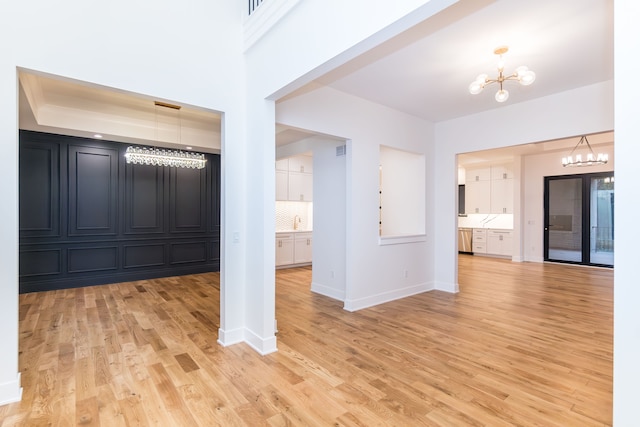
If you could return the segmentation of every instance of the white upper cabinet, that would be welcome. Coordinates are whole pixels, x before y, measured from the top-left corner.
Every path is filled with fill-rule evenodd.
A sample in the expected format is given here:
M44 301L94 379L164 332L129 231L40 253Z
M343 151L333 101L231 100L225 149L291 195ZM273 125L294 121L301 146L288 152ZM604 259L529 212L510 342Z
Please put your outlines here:
M489 213L491 206L491 181L486 180L476 181L467 180L465 186L465 213L470 214L476 214Z
M281 201L285 201L289 200L289 173L286 171L276 170L276 200Z
M313 160L312 156L302 155L290 157L288 167L289 172L309 173L309 174L313 173Z
M511 164L497 164L489 167L472 169L466 170L465 189L465 213L470 214L512 214L514 199L513 195L514 191L513 168Z
M276 162L276 200L283 201L299 201L310 202L313 198L313 160L312 156L300 155L278 160Z
M285 159L276 160L276 171L281 171L288 172L289 170L289 159L287 158L283 158Z
M502 164L498 165L492 165L490 169L491 169L491 180L512 179L514 178L513 172L513 168L512 164Z
M489 181L491 178L491 168L488 167L484 168L471 169L467 170L465 174L465 183L467 184L473 181Z
M288 201L300 201L309 202L313 200L313 178L312 174L306 173L289 172L288 177Z

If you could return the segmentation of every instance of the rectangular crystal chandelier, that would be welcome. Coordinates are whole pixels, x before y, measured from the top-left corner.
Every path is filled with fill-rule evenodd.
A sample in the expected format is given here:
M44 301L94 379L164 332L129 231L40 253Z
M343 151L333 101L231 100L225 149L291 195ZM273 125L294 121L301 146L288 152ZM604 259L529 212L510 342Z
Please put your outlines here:
M183 168L202 169L205 167L206 161L205 155L200 153L196 153L152 147L137 147L131 146L126 149L125 158L127 163L160 166L179 167Z

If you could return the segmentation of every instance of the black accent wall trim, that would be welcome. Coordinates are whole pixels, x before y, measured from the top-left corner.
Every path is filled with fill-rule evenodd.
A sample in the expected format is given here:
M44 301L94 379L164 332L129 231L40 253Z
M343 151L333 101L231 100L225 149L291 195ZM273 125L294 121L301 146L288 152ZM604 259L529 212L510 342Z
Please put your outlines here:
M215 271L220 269L220 155L207 154L206 168L200 170L125 164L124 154L127 144L21 130L20 135L20 221L19 264L21 293Z

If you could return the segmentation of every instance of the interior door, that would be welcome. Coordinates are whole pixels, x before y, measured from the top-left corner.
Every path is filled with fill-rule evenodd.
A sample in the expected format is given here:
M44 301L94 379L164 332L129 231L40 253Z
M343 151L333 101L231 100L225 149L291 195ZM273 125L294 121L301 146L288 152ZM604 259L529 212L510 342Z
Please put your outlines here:
M614 202L614 180L613 173L599 173L552 177L545 177L545 215L544 254L545 260L592 265L613 266L614 244L613 238L614 226L613 222Z

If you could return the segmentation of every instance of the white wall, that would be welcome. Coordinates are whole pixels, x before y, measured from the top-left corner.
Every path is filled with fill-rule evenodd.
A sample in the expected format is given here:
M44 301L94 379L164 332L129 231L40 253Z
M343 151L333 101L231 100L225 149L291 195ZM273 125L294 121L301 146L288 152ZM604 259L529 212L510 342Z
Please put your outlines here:
M20 390L18 371L18 123L17 109L18 95L17 67L28 69L224 112L223 139L223 242L230 231L244 231L244 173L245 117L243 92L244 80L241 36L240 31L242 2L212 2L204 0L194 0L184 4L165 0L149 3L120 0L105 2L89 2L78 0L5 2L0 8L0 35L3 41L0 59L0 141L6 161L0 173L0 193L4 199L0 209L0 325L0 340L3 344L0 360L0 403L19 398ZM228 335L226 331L243 331L245 309L243 303L245 264L244 243L223 245L222 264L222 298L225 302L221 317L221 342L232 343L231 336L242 337L241 333Z
M437 160L435 167L439 182L448 183L437 186L434 205L439 207L435 212L434 237L439 243L435 261L436 270L435 275L436 286L445 288L457 286L456 218L457 174L456 155L462 153L556 139L564 137L608 131L613 130L613 82L609 81L537 99L529 102L509 105L478 114L438 123L435 127ZM514 222L518 224L517 211L514 208Z
M638 422L638 384L640 384L640 342L640 286L638 286L638 243L640 239L640 230L637 225L637 213L639 208L638 173L637 160L640 156L638 116L638 102L640 98L640 87L637 83L637 78L640 73L640 65L636 55L640 33L638 25L640 21L640 2L616 1L614 11L615 28L614 32L615 103L615 152L616 156L615 185L616 198L615 225L614 327L614 400L613 417L615 426L635 426Z
M427 233L426 241L404 244L382 246L378 244L378 216L379 146L384 145L425 155L430 160L433 153L433 125L425 121L329 88L322 88L278 103L276 119L279 123L330 135L335 135L349 140L346 170L346 288L345 309L355 310L419 292L432 289L433 263L433 235ZM427 183L425 199L430 201L433 196L433 168L427 164ZM430 208L424 222L431 225L433 221ZM314 246L314 271L319 267L315 262L317 252ZM343 239L339 231L333 231L336 239ZM314 212L314 220L319 221L319 215ZM315 187L314 192L322 190Z
M522 229L524 256L524 261L542 262L544 257L543 239L544 235L544 207L542 202L544 198L544 177L585 173L607 172L614 170L613 144L607 147L597 146L593 148L596 153L602 152L609 154L609 162L605 165L594 166L586 168L563 168L561 162L562 155L566 156L571 149L564 152L558 152L527 156L523 156L524 164L522 180L523 206Z
M347 206L346 187L346 167L349 155L336 156L336 146L345 145L345 141L332 141L319 139L314 143L313 154L314 215L313 232L313 263L311 291L342 301L346 298L346 213Z

